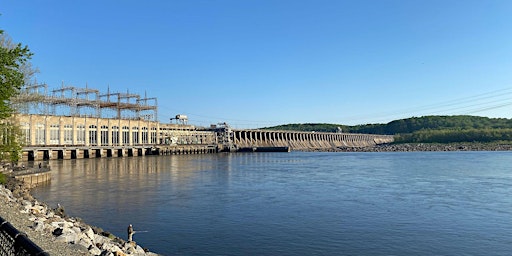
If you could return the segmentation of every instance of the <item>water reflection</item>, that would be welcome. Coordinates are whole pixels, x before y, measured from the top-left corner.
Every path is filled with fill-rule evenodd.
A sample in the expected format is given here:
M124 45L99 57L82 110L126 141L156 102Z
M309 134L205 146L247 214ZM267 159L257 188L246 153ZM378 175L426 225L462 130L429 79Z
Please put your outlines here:
M294 152L286 154L278 153L157 156L52 161L52 184L35 189L35 196L49 203L61 203L70 215L83 217L86 222L103 228L125 238L127 224L133 224L136 230L148 230L148 233L136 234L134 238L137 243L165 255L350 255L366 254L387 255L448 255L467 254L484 255L491 250L496 255L506 255L510 252L511 212L512 174L509 169L512 154L491 152L465 153L309 153Z
M54 207L59 203L65 207L67 213L72 216L83 216L84 220L94 225L103 226L107 223L110 231L120 236L124 235L125 226L130 223L138 222L129 216L137 215L137 220L153 219L156 214L165 214L168 210L169 204L184 204L192 196L196 187L215 181L229 187L231 167L230 162L232 157L228 154L214 155L149 156L143 157L109 158L85 159L51 161L52 179L49 184L34 189L34 195Z

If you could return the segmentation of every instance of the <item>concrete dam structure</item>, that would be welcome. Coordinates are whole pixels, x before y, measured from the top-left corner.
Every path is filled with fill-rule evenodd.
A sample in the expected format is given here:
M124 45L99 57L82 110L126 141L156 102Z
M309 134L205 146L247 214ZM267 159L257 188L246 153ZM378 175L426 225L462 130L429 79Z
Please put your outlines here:
M362 147L393 142L393 135L382 135L315 132L233 129L224 123L207 127L198 127L187 124L188 120L187 115L177 115L167 123L158 122L157 99L135 94L112 92L101 93L97 90L89 88L79 88L72 86L64 86L49 93L46 84L24 87L18 97L12 100L18 113L11 119L19 125L22 135L23 150L21 158L24 161L35 161L59 159L69 159L155 155L253 151L325 150L340 147Z
M292 150L316 150L329 149L341 147L362 147L371 146L393 142L393 136L389 135L358 134L342 133L312 132L282 131L257 130L234 130L234 144L239 148L264 147L288 147Z
M226 125L203 128L185 124L168 124L145 120L114 119L108 118L76 117L46 115L20 114L15 117L20 126L24 137L22 160L27 161L92 158L155 155L208 153L246 151L278 151L301 150L325 150L340 147L362 147L393 142L393 136L383 135L313 132L282 131L260 130L240 130L232 129Z

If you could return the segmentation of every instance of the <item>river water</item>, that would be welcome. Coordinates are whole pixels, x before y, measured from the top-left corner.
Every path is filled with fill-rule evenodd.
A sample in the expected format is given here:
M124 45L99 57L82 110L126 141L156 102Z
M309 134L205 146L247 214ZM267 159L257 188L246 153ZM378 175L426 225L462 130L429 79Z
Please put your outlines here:
M163 255L510 255L512 251L512 152L404 152L382 153L326 153L293 152L289 153L247 153L109 158L51 161L52 179L50 184L36 188L33 195L54 207L59 203L64 206L68 215L81 217L87 223L101 227L125 239L127 224L133 224L135 230L144 231L134 235L134 240L140 245Z

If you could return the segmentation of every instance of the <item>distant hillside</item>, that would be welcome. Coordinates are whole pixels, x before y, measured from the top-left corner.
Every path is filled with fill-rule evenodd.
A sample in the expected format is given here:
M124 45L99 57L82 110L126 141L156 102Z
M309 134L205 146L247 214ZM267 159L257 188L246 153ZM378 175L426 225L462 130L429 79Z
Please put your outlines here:
M393 121L386 124L371 124L351 126L336 124L290 124L264 128L262 129L275 130L314 131L321 132L336 132L340 127L343 132L357 133L380 134L395 135L396 142L436 142L440 143L455 142L481 142L504 141L512 141L512 119L479 117L477 116L460 115L456 116L433 116L415 117Z

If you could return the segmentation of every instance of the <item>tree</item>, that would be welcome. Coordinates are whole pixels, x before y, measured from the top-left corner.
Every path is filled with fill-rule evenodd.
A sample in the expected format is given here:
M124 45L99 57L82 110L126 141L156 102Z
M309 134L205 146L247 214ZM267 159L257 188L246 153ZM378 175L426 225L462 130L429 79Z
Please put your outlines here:
M4 119L11 116L13 112L10 102L10 99L18 94L21 88L25 83L28 77L25 73L26 68L30 65L28 61L31 58L32 54L27 46L22 46L20 43L16 44L12 43L8 36L5 35L3 30L0 30L0 119Z
M3 30L0 30L0 161L8 160L15 163L18 160L21 149L19 128L16 122L12 118L14 111L11 100L14 97L18 95L23 85L26 84L32 73L29 61L32 55L27 46L22 46L20 43L14 44L7 35L5 35Z
M0 161L16 162L19 160L19 156L22 149L22 146L20 142L22 135L21 131L16 123L11 120L5 120L0 123Z

